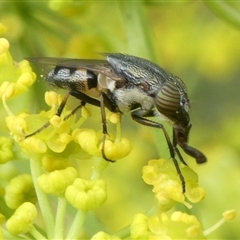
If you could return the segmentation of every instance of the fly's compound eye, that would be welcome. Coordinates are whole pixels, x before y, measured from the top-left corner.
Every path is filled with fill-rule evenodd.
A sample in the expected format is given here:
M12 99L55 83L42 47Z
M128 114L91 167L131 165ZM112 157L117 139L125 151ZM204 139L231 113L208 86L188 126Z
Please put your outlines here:
M188 112L190 108L190 104L188 99L186 86L180 78L171 76L167 81L166 81L160 89L156 97L156 107L159 112L174 122L173 123L185 128L189 125L189 116Z
M175 120L177 112L181 106L180 105L181 96L178 88L177 85L172 82L168 81L164 83L164 84L158 93L156 97L156 107L159 112L172 120Z

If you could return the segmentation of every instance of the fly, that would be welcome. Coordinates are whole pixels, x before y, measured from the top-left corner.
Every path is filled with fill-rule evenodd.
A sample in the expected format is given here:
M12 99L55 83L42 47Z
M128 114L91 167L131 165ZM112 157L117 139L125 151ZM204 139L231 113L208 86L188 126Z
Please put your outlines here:
M185 181L175 157L176 154L183 164L187 165L176 146L180 146L184 152L194 158L198 164L205 163L207 160L203 153L193 147L188 145L188 138L191 126L189 114L190 104L186 87L182 80L168 72L156 64L143 58L117 53L111 53L105 54L106 60L82 59L54 58L42 57L28 58L29 61L56 66L53 70L48 73L46 80L50 84L67 90L68 93L58 108L56 115L60 116L69 96L73 96L81 101L80 105L71 113L73 113L79 108L87 103L96 106L100 106L103 130L103 137L102 154L104 159L108 161L113 161L107 158L104 152L104 144L107 134L107 130L105 108L111 111L120 113L131 112L131 116L133 120L141 124L152 127L162 129L169 149L170 155L173 160L178 174L182 182L183 192L185 192ZM157 117L169 122L173 128L173 136L171 140L166 130L162 124L149 119L149 117ZM29 137L39 132L49 125L47 122L43 127L25 137Z

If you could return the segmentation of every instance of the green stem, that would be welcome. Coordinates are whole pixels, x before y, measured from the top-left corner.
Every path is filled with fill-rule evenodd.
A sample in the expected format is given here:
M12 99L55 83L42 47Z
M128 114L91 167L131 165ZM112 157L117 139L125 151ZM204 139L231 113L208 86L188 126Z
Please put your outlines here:
M95 180L100 178L101 175L104 170L108 165L109 162L108 162L101 157L97 156L93 156L93 165L92 169L91 180Z
M224 218L221 219L211 227L204 231L204 236L207 236L208 235L217 229L223 224L226 222Z
M30 163L30 165L33 181L38 200L38 203L41 210L42 216L44 220L44 223L46 228L46 232L49 239L53 239L54 224L54 220L53 216L52 211L49 200L47 196L39 187L37 181L38 177L42 174L41 169L40 162L36 160L32 160L31 158Z
M66 214L66 210L67 202L65 198L61 197L58 198L58 203L57 210L55 226L54 231L54 239L63 239L64 233L64 222Z
M78 236L81 230L81 226L82 228L84 221L85 223L86 213L86 212L79 210L78 211L73 222L70 230L66 239L77 239Z
M205 3L217 16L226 21L238 29L240 29L240 12L236 10L237 9L233 6L229 6L231 5L226 1L213 0L211 1L205 0Z
M46 239L33 225L32 225L29 230L29 232L34 238L35 239L47 240Z
M153 46L152 40L151 25L145 11L144 3L140 1L122 1L118 4L120 4L121 13L125 31L126 39L127 37L128 52L131 54L143 57L154 60L156 59Z
M25 236L24 235L20 237L21 236L14 235L9 232L9 231L2 227L1 226L1 230L3 234L4 238L5 239L7 239L12 240L10 239L19 240L31 240L31 239Z

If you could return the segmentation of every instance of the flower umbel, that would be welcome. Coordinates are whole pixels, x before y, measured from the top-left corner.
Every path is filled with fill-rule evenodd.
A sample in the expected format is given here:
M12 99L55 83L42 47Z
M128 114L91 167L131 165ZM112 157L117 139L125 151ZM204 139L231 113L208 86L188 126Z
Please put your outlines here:
M195 216L180 212L175 212L169 216L165 212L157 216L148 217L142 214L138 214L135 216L131 226L131 233L132 239L191 239L205 239L202 229L201 225Z
M14 97L15 96L23 93L27 91L30 86L35 82L36 76L32 71L30 65L29 67L29 63L25 60L19 63L14 63L10 54L8 50L9 48L9 42L4 38L0 38L0 73L1 71L0 80L0 98L2 99L3 95L6 98Z
M144 181L148 184L153 185L153 190L161 206L166 209L172 207L175 201L183 203L190 207L190 205L185 202L185 197L182 191L182 185L175 168L171 161L167 161L163 159L156 160L149 160L148 165L143 168L143 177ZM193 171L193 170L188 167L184 165L185 166L180 166L182 172L184 176L186 184L186 195L189 200L193 202L197 202L201 200L205 195L204 190L197 185L197 175Z

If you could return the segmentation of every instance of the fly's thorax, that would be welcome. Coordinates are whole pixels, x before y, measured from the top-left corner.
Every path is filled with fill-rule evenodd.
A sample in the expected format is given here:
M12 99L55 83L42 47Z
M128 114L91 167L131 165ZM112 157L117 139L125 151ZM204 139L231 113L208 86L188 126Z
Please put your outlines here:
M146 93L144 92L140 89L136 87L127 88L125 87L123 88L116 88L113 92L114 100L116 103L116 104L121 112L126 112L136 108L139 107L143 109L149 110L153 108L154 106L154 98L150 96Z
M175 125L181 127L186 127L189 123L189 114L188 114L190 107L190 103L187 94L186 86L184 84L178 77L174 77L172 76L163 84L156 96L156 107L159 112L163 115L164 115L172 121L174 126Z
M166 71L162 68L154 63L145 59L128 55L118 54L107 54L107 59L112 68L116 75L123 77L125 79L133 84L138 85L144 82L150 86L149 89L153 88L154 92L154 88L158 88L171 74Z

